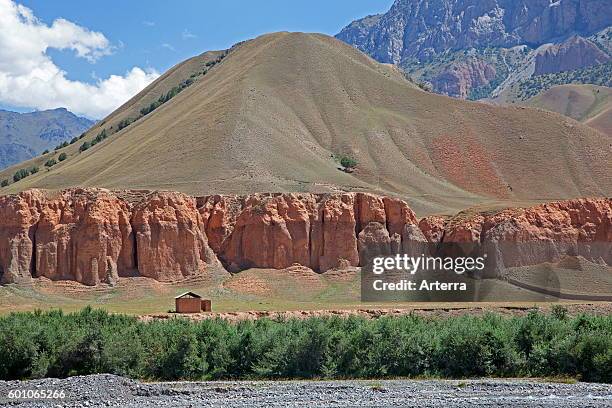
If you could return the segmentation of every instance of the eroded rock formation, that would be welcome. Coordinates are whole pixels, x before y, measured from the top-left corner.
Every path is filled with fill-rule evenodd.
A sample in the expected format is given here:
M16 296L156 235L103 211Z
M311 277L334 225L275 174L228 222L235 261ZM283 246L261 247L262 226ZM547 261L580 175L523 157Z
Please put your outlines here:
M196 199L181 193L159 192L150 195L134 207L131 220L135 235L138 270L140 276L148 277L161 281L171 281L180 280L186 277L205 274L207 266L217 263L216 257L210 248L203 227L203 221L196 207Z
M217 264L216 258L208 246L202 227L202 219L196 208L196 199L177 193L155 193L147 195L142 202L135 205L111 191L102 189L70 189L55 194L39 190L31 190L15 195L0 197L0 283L24 282L34 277L44 277L54 280L73 280L84 284L113 283L121 276L147 276L162 281L176 280L188 276L205 273L206 266Z
M194 197L172 192L114 192L103 189L73 189L55 193L33 190L0 198L0 283L26 282L37 276L55 280L74 280L84 284L113 283L120 277L141 276L163 281L176 281L189 277L208 276L215 270L236 272L250 267L282 269L297 263L319 272L338 267L361 266L377 255L403 253L418 255L442 243L462 242L492 244L500 262L507 266L526 265L557 260L561 254L581 255L594 261L612 264L612 200L607 198L581 199L551 203L524 209L509 209L493 213L461 213L453 217L429 216L418 222L413 211L402 200L363 193L321 194L300 193Z
M285 268L295 263L303 265L317 271L323 271L340 266L360 266L358 242L360 232L373 223L378 223L388 234L399 235L406 224L416 225L415 213L401 200L362 193L346 193L341 194L255 194L247 197L213 196L198 199L199 206L205 225L206 232L214 250L230 271L236 271L250 267Z
M133 253L132 228L130 222L130 213L128 205L109 191L101 190L86 190L78 189L65 191L55 196L39 196L37 202L38 216L35 228L32 272L35 277L46 277L53 280L69 279L91 285L95 285L101 282L114 283L119 275L119 271L129 271L135 268Z
M548 203L528 208L513 208L493 213L483 213L461 214L446 220L440 217L427 217L421 220L420 226L430 242L443 243L478 243L484 251L495 257L496 266L495 277L503 273L503 268L539 264L545 262L558 262L563 255L578 255L598 263L612 264L612 198L591 198L570 200Z
M574 36L560 44L553 45L537 54L535 61L535 70L534 75L539 75L572 70L602 64L609 62L611 58L608 54L597 47L597 45L587 39L578 36Z
M467 99L471 90L488 84L496 77L497 73L494 65L485 61L476 58L472 58L466 61L452 63L440 71L431 81L434 91L438 93L460 98Z

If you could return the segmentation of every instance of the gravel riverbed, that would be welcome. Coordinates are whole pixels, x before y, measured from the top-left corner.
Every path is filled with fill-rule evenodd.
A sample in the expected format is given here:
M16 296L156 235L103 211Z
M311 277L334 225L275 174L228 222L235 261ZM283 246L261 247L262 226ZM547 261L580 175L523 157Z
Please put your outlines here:
M534 380L510 380L488 379L459 381L455 380L431 380L415 381L411 380L315 381L244 381L143 383L112 375L94 375L63 379L45 379L26 381L0 381L0 407L124 407L131 408L152 406L159 407L385 407L601 407L612 407L612 385L581 383L571 384L546 382ZM28 398L36 391L64 391L64 399ZM11 391L21 393L20 398L9 398Z

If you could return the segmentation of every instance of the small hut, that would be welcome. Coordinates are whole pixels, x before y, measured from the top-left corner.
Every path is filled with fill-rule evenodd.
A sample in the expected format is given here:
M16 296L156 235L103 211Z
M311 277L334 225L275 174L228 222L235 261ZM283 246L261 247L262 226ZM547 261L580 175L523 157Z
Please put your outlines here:
M211 301L203 298L199 295L193 292L186 292L176 297L175 298L175 305L177 313L190 313L211 312Z

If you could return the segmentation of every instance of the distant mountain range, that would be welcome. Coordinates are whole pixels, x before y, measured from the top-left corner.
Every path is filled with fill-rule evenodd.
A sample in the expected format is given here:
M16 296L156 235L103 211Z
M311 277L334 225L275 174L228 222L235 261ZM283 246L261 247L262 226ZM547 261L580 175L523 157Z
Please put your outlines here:
M611 87L612 69L611 47L612 31L612 2L608 0L501 0L482 1L461 0L397 0L387 13L369 16L350 23L336 37L354 46L381 62L399 65L408 75L439 93L465 99L497 98L526 100L555 85L571 83L587 83Z
M52 150L57 146L84 132L93 125L94 121L75 115L64 108L26 113L19 113L0 109L0 169L5 168L19 162L30 159L40 154L45 150Z

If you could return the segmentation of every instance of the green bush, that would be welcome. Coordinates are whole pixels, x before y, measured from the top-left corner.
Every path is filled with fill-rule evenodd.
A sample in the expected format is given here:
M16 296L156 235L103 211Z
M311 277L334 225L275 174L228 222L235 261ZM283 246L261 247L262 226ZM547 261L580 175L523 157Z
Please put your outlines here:
M65 153L61 153L58 158L59 161L61 162L67 159L67 154Z
M128 118L120 121L117 126L119 131L125 128L131 124L134 120L130 119L132 118Z
M57 162L54 158L50 159L45 162L45 166L47 167L51 167L57 164Z
M162 105L162 102L158 100L153 102L149 105L150 106L141 109L140 112L143 116L144 116L150 113Z
M9 185L9 180L7 179L5 179L0 183L0 187L5 187Z
M45 155L49 153L49 151L50 150L46 149L42 152L42 155Z
M105 129L100 132L92 142L92 146L102 141L108 137L106 129Z
M76 143L79 139L79 137L75 137L71 139L70 144L72 144Z
M48 312L14 313L0 317L0 380L110 373L144 379L172 380L286 378L361 378L409 376L462 377L487 376L515 377L530 376L571 376L587 381L612 382L612 316L588 316L569 317L558 312L548 315L535 312L523 317L504 317L497 315L450 317L445 319L410 316L373 319L329 317L304 319L244 321L233 323L218 319L193 322L181 318L143 322L135 318L87 308L77 313Z
M54 150L56 151L68 146L70 144L66 141L64 141L64 142L57 146L56 146Z
M90 142L86 141L79 147L79 151L82 152L83 152L89 149L92 145Z
M30 174L30 173L29 169L20 169L14 174L13 179L14 182L17 182L24 178L29 176Z
M31 167L29 171L30 171L30 174L34 174L38 173L39 169L40 168L36 166L32 166L34 167Z
M353 158L349 156L342 156L340 159L340 163L344 168L351 169L357 166L357 161Z
M205 71L199 73L194 73L187 79L181 82L178 86L174 87L169 91L165 94L161 95L158 99L140 110L141 116L145 116L153 111L163 104L171 99L183 90L191 85L195 82L194 78L201 74L205 74ZM118 126L120 130L129 125L134 120L128 119L129 120L120 122Z

